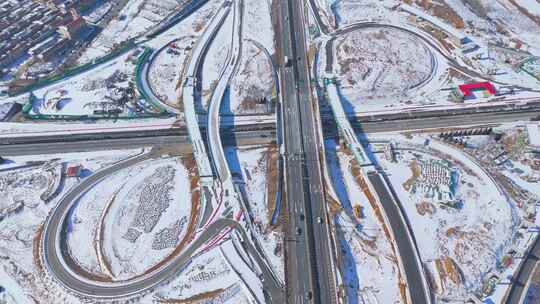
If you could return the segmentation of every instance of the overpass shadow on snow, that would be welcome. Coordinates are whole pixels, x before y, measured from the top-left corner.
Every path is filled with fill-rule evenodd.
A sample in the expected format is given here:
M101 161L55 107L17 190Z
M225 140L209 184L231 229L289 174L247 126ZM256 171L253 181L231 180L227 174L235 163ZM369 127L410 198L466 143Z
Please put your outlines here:
M345 112L348 116L348 119L355 132L356 137L364 149L367 155L369 160L375 167L378 171L381 168L378 161L373 152L367 136L362 127L361 121L354 115L355 111L354 107L351 101L342 94L340 86L336 84L336 88L339 96L340 101ZM391 123L396 123L394 122L388 122Z
M354 115L349 115L348 119L352 126L355 132L354 132L358 140L362 146L370 162L379 176L386 185L392 198L396 203L400 212L403 216L406 226L413 243L413 247L419 257L421 258L420 252L418 250L418 243L414 234L410 220L391 182L387 175L384 171L373 151L370 143L369 142L369 138L362 127L362 122ZM354 114L354 107L350 100L345 97L341 92L339 85L337 85L337 89L340 100L344 109L347 114L352 113ZM428 297L434 302L434 296L430 291ZM394 121L388 121L387 124L394 124Z
M350 216L354 214L351 202L347 194L346 186L344 180L343 172L339 168L339 161L337 155L337 148L339 144L339 131L335 119L331 119L332 123L323 124L323 142L325 150L325 159L328 165L329 175L331 179L332 185L335 190L341 205L346 213ZM336 232L336 237L339 244L339 253L342 259L341 272L342 270L344 284L346 284L346 291L348 303L355 304L359 304L358 300L359 296L358 290L360 289L359 275L355 266L356 262L350 245L345 239L343 228L338 228ZM320 103L319 106L322 107L330 108L324 97L324 88L320 87L318 82L315 82L316 92ZM359 225L350 229L362 229ZM334 217L333 222L337 221Z
M356 263L349 243L345 240L345 236L342 229L338 227L336 237L338 238L339 244L339 248L342 260L345 265L342 265L343 278L347 285L347 297L350 304L358 304L358 291L360 287L359 274L354 266ZM350 216L354 214L351 202L346 194L347 190L344 181L343 172L339 168L339 162L337 156L337 150L336 148L339 143L334 139L325 140L325 155L326 161L329 166L329 172L333 187L336 191L338 198L346 213ZM333 134L338 134L336 128L335 133ZM353 229L359 228L358 226Z

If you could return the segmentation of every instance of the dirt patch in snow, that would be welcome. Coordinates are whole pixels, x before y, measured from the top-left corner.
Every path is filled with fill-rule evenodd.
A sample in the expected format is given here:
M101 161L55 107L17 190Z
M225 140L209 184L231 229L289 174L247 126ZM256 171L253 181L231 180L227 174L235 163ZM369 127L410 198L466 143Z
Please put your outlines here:
M222 288L211 291L205 292L204 292L188 298L180 300L181 299L174 299L158 300L158 303L167 304L199 304L206 303L205 299L206 300L210 300L216 297L221 294L226 290Z
M415 0L414 2L419 6L428 11L432 15L442 19L454 26L455 28L460 29L464 28L464 22L457 12L451 8L448 4L443 1L439 0ZM409 4L412 4L412 0L404 1Z
M279 155L276 145L272 145L268 150L264 152L265 156L264 156L267 160L267 166L268 196L268 220L271 224L272 215L275 209L276 195L278 194L279 172L279 168L278 163ZM277 221L275 226L271 227L274 229L279 228L281 223Z

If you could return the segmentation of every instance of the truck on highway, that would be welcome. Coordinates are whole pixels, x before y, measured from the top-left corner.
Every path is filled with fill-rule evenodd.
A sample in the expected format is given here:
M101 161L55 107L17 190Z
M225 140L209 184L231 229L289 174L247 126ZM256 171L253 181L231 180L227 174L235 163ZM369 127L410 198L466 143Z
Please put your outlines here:
M284 59L285 67L291 67L292 65L291 59L287 56L284 56Z

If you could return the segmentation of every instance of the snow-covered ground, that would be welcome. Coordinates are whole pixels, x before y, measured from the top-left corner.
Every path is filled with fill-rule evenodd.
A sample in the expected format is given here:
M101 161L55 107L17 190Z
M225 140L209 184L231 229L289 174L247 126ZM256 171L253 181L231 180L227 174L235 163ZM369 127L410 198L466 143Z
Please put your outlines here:
M202 82L201 105L195 105L201 110L207 110L208 108L212 93L215 88L229 56L231 56L230 51L232 43L234 14L230 12L213 39L202 64Z
M407 108L445 106L459 104L459 98L453 93L460 84L483 81L491 79L500 83L495 86L503 94L508 93L508 86L517 86L535 90L540 84L539 80L520 69L520 63L538 53L540 19L537 14L538 2L508 0L500 1L445 0L437 1L406 1L384 0L379 1L333 0L316 0L319 14L330 30L330 36L336 38L334 54L336 62L334 68L347 111L366 112L383 109L395 111ZM364 35L383 29L360 27L367 22L394 25L408 30L430 41L431 46L427 47L422 40L408 33L397 30L385 42L379 33L377 37ZM410 90L425 79L425 72L433 65L426 51L434 54L436 60L434 70L429 81L417 88ZM326 59L325 50L321 48L319 52L319 74L322 78ZM334 31L357 25L357 30L345 34ZM494 97L502 99L518 98L517 91L507 95ZM316 44L330 38L313 36L312 43Z
M266 113L272 111L271 104L271 100L275 92L275 88L273 70L272 64L265 50L260 48L261 45L251 40L244 40L243 45L242 56L240 61L239 70L232 82L229 98L226 98L223 111L225 112L242 114L261 113Z
M540 37L538 34L540 31L540 22L538 19L538 4L533 1L521 0L522 1L508 0L493 1L485 0L478 0L474 6L453 6L459 14L469 17L464 19L467 23L470 22L474 24L472 30L477 32L477 35L485 35L486 30L489 34L489 30L484 27L487 23L491 29L496 28L496 33L490 33L490 36L498 36L503 39L517 42L520 41L526 45L522 47L536 55L540 55ZM483 39L489 39L488 36Z
M7 304L26 304L30 303L29 298L17 283L17 282L10 277L5 271L3 267L0 266L0 278L2 279L1 284L2 290L0 290L0 303Z
M151 160L123 170L98 184L84 195L79 201L71 217L71 230L67 238L70 255L88 272L111 277L116 280L123 280L143 273L148 269L165 259L175 249L177 244L186 236L187 227L190 222L192 204L188 172L178 157L169 159ZM104 183L116 186L103 188Z
M95 243L100 233L101 216L105 209L112 200L117 191L117 187L94 187L78 200L77 204L70 218L70 228L66 241L69 254L76 264L90 274L102 276L108 269L103 269L98 257L98 248ZM112 185L122 185L128 177L127 172L120 172L106 181Z
M175 107L179 107L179 98L181 95L181 74L184 69L190 54L190 51L196 41L194 37L188 36L173 41L161 50L159 54L155 56L149 69L149 78L152 89L162 102Z
M2 258L0 262L0 285L7 288L10 295L15 298L16 303L34 303L33 299L39 303L55 303L68 301L71 296L65 295L60 296L47 288L41 280L44 269L34 254L39 252L35 248L41 234L43 222L51 209L58 201L62 194L78 182L77 178L71 177L63 177L56 196L50 197L50 201L44 201L41 196L43 192L43 182L51 178L49 169L51 162L68 164L80 164L84 168L81 173L82 177L125 158L141 153L141 149L131 150L60 154L52 155L18 156L10 157L4 164L0 165L0 178L6 180L16 175L20 176L6 188L0 190L0 196L7 198L15 194L25 202L23 207L7 215L4 219L0 220L0 254Z
M243 38L246 40L251 40L256 41L264 47L269 54L274 54L275 50L274 41L274 33L271 20L271 0L244 0Z
M351 24L364 21L387 21L392 19L392 13L390 12L390 8L396 5L398 1L391 0L373 1L364 1L344 0L340 1L336 0L320 0L320 2L327 2L322 11L326 15L331 16L331 22L339 27L344 27Z
M231 82L231 87L228 95L225 99L222 111L232 114L242 114L265 113L272 111L271 101L276 92L274 74L274 69L271 56L275 53L274 38L274 34L271 21L271 3L267 0L260 1L252 0L243 0L244 6L242 24L242 50L237 73Z
M201 296L204 300L213 301L208 303L239 304L249 303L248 297L243 289L243 284L221 253L218 247L203 253L193 258L193 259L177 277L164 287L156 290L155 297L164 300L188 300L197 296Z
M93 9L90 13L86 13L83 17L86 21L95 24L99 23L106 14L110 11L113 6L111 2L106 2L99 4L99 6Z
M94 41L90 45L79 59L79 63L85 63L105 55L112 51L117 46L123 42L146 33L150 29L155 26L166 17L173 12L181 8L189 1L185 0L130 0L120 12L118 16L112 20L107 25Z
M120 279L143 273L144 271L160 262L173 252L181 241L186 237L192 216L192 205L189 173L179 159L164 159L159 161L152 161L137 167L135 172L130 172L134 178L128 178L126 182L117 193L115 199L105 216L103 229L103 253L110 262L111 270L114 276Z
M137 55L141 53L139 49L125 54L111 61L98 66L87 72L72 77L53 85L34 91L33 107L29 114L34 115L68 116L89 115L107 115L111 110L122 116L134 117L143 112L152 112L151 108L141 101L135 99L135 74Z
M381 210L375 205L371 205L368 199L362 190L358 180L360 172L351 153L344 150L332 140L327 140L325 144L326 152L326 159L329 166L330 174L339 202L343 209L335 215L334 223L338 232L336 236L340 247L339 262L348 298L350 303L404 303L402 284L404 279L400 273L395 250L392 246L386 227L380 214ZM360 210L360 214L354 210Z
M405 21L396 14L395 8L402 3L406 3L426 12L449 26L456 28L451 32L460 32L471 35L487 44L488 41L502 40L503 43L527 50L538 56L538 44L540 25L538 19L540 15L539 4L533 0L503 0L499 1L475 0L409 1L411 0L402 1L391 0L371 1L340 0L319 0L319 9L324 16L330 16L332 25L336 24L339 28L359 22L368 21Z
M388 28L368 28L349 33L336 39L334 43L334 70L338 76L338 81L346 112L359 112L385 108L402 104L410 105L415 94L418 94L418 88L426 83L437 71L437 65L434 52L418 38L404 31ZM322 74L326 65L326 55L324 51L320 61L320 74Z
M518 223L513 205L506 198L480 167L462 157L450 148L431 146L432 150L423 151L414 147L409 150L405 145L398 144L400 158L396 164L382 160L381 163L390 174L390 179L402 202L408 217L413 224L413 231L418 241L422 259L429 267L429 271L436 282L441 281L442 286L437 286L436 291L444 297L466 299L469 293L479 291L486 274L493 270L502 257L510 248ZM456 178L455 184L449 187L456 187L451 204L460 204L455 207L448 207L445 201L438 198L439 192L433 198L427 189L414 193L415 186L408 183L418 183L412 173L424 167L428 170L450 170L439 172L433 174L450 174L451 179ZM441 160L450 162L439 164L435 162ZM434 179L443 177L434 175ZM425 176L420 173L420 179Z
M284 266L283 235L281 231L271 226L271 221L274 203L269 201L275 199L278 180L277 179L278 175L274 176L272 171L277 166L276 149L272 147L265 147L256 146L252 147L244 147L237 149L230 147L225 148L226 155L232 174L243 182L248 203L254 219L254 224L257 235L265 251L265 255L269 258L274 270L283 281L284 279ZM273 176L273 180L269 178Z
M443 142L428 135L414 135L408 138L394 134L371 136L373 150L377 152L377 159L387 174L411 223L419 247L421 258L428 271L433 291L442 299L455 303L461 303L474 295L480 298L492 295L491 299L498 301L507 289L508 284L493 284L489 278L507 279L516 269L516 264L513 260L513 255L526 249L532 239L531 235L520 228L524 221L534 225L536 212L534 204L540 197L538 158L528 152L526 135L523 126L496 129L504 135L498 142L492 134L462 137L466 143L464 147ZM386 149L391 142L395 153L395 162Z
M32 166L24 167L13 172L8 171L0 176L0 218L10 215L23 208L35 208L40 201L48 202L55 196L59 190L62 178L62 164L58 162L52 161L40 166Z
M222 1L214 0L209 0L208 2L179 23L176 24L166 31L160 34L151 40L144 42L144 44L157 50L173 40L186 36L200 36L211 19L215 14L222 3Z

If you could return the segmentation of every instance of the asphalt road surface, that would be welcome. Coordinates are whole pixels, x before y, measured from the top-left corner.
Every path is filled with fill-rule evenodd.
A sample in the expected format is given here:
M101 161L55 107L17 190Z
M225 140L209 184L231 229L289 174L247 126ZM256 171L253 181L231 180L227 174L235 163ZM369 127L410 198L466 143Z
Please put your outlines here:
M426 297L426 292L424 288L422 274L422 265L419 265L416 257L414 245L410 240L407 233L408 229L407 225L401 218L399 208L386 187L381 175L376 173L367 175L379 198L390 225L393 232L398 249L398 253L401 258L411 298L410 301L415 304L428 304Z
M286 196L289 210L288 219L287 236L295 238L296 242L287 244L287 254L288 301L292 303L318 303L331 304L337 302L335 280L327 220L317 135L318 127L316 123L311 93L305 37L304 10L304 1L281 0L280 4L281 22L281 59L289 58L288 62L282 62L281 68L282 106L284 126Z
M279 7L280 21L278 25L282 28L276 32L279 36L281 61L280 62L280 81L282 104L281 108L282 112L282 138L285 149L284 162L285 196L287 204L287 218L285 250L286 262L286 287L287 303L309 303L309 299L305 295L313 293L313 270L311 256L308 250L307 240L305 236L306 229L304 221L305 215L303 200L304 196L303 182L299 182L295 177L302 176L302 164L298 158L303 152L300 142L300 122L298 108L293 70L283 58L287 57L293 59L293 54L291 44L292 40L290 28L289 1L285 0L279 0Z
M168 135L154 135L153 131L125 132L117 138L98 139L104 134L86 134L82 136L72 135L68 142L64 136L30 137L9 139L0 137L0 155L7 156L46 154L95 151L104 150L130 149L151 146L174 146L179 152L186 153L192 152L187 135L183 135L181 130L173 129L166 132L158 132ZM501 123L528 120L540 115L540 111L514 113L510 112L485 113L432 117L403 119L388 121L352 122L353 127L365 133L377 133L384 132L426 130L440 128L496 124ZM247 145L275 143L276 130L274 125L266 130L233 132L222 134L225 144ZM324 135L331 137L336 135L330 131ZM137 133L138 137L132 137L133 133Z
M527 291L529 283L540 258L540 238L537 237L534 244L532 248L525 258L518 272L516 277L512 279L512 284L505 304L519 304L523 302L525 298Z
M174 147L178 153L192 153L192 147L187 136L169 135L167 136L154 136L129 138L107 139L96 139L94 140L85 138L80 141L64 141L60 138L51 139L50 142L45 142L33 143L31 138L28 143L10 144L0 144L0 155L5 156L10 156L31 155L95 151L108 150L129 149L145 147ZM233 144L239 146L261 144L269 144L275 141L275 129L268 131L262 131L239 133L233 135L227 136L227 140L222 141L226 144Z
M535 111L514 113L510 112L480 113L472 114L461 114L449 115L430 117L414 118L386 121L361 122L357 123L353 120L352 125L356 130L360 130L364 133L396 132L434 129L441 128L481 125L486 124L495 124L527 120L540 115L540 110Z

